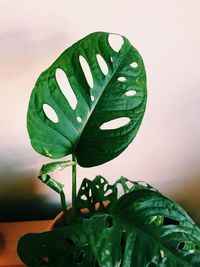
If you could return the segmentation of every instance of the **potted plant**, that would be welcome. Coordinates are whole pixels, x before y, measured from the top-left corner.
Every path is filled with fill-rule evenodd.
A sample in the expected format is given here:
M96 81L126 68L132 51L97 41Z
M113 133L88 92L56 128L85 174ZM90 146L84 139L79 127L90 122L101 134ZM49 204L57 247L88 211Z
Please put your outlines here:
M18 245L18 253L25 265L37 267L46 266L118 267L146 267L167 266L171 267L200 266L200 229L178 204L164 196L158 191L144 182L131 182L123 176L111 185L103 176L97 176L94 180L84 179L79 189L76 188L76 166L93 167L112 160L125 150L134 138L138 131L145 111L147 95L146 88L146 74L142 58L138 52L125 37L122 37L122 45L117 50L111 43L111 34L103 32L96 32L87 36L64 51L50 67L40 75L32 92L29 104L27 119L28 131L33 148L39 153L53 159L59 159L71 154L72 160L53 162L42 166L39 177L46 184L61 195L62 215L53 230L42 233L27 234L20 239ZM69 166L72 168L72 210L67 209L63 189L63 185L53 179L49 173ZM58 78L58 72L65 76L71 87L71 92L74 104L62 90ZM119 125L113 125L117 120Z

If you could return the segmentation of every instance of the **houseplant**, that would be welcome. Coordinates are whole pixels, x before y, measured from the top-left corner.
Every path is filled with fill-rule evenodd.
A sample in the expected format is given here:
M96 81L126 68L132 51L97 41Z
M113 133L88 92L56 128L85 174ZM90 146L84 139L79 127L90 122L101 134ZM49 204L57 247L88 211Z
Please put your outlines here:
M27 119L28 130L33 148L42 155L56 159L72 154L72 160L52 162L43 166L38 177L60 195L63 213L63 224L52 231L48 231L43 233L27 234L19 240L18 253L23 262L29 266L76 266L127 267L132 266L139 267L174 266L172 267L200 266L200 229L179 205L166 197L146 183L128 181L124 176L111 185L104 177L98 176L93 180L84 179L77 194L76 183L76 169L78 164L84 167L93 167L113 159L123 152L134 138L140 126L145 111L147 94L146 89L146 77L144 65L141 56L125 37L122 37L122 45L118 49L111 44L111 34L103 32L95 32L79 41L65 51L38 79L32 93L29 104ZM66 206L63 185L53 179L48 173L70 166L72 170L72 212L67 211ZM57 74L59 72L65 75L72 89L73 104L61 89ZM118 126L111 124L118 121ZM52 112L49 114L47 108Z

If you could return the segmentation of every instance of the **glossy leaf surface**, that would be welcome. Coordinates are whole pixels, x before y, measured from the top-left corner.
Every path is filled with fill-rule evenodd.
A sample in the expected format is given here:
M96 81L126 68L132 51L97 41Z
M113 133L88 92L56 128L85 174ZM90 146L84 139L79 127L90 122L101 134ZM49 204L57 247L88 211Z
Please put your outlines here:
M36 151L43 155L53 158L60 158L72 153L76 155L78 162L81 166L88 167L98 165L113 159L121 153L131 142L135 136L141 123L144 114L146 103L146 77L144 65L141 56L125 37L120 36L103 32L96 32L79 41L69 48L45 71L41 75L37 81L32 93L29 105L27 120L28 130L32 145ZM114 49L112 44L108 39L113 36L119 38L123 41L119 50ZM64 90L57 74L59 72L65 80L65 87L70 87L71 97L66 88ZM74 100L73 104L70 100Z
M49 260L43 265L52 267L63 266L114 267L189 267L196 267L200 266L200 231L198 227L181 207L176 203L163 196L153 188L146 184L138 182L130 182L124 177L117 181L114 185L110 185L112 190L109 206L111 207L106 210L98 209L93 209L93 206L87 205L93 211L88 218L84 215L80 217L78 223L49 232L38 234L28 234L21 238L18 247L18 253L27 265L33 267L37 267L42 266L40 261ZM106 187L108 184L106 180L99 176L94 182L87 180L82 184L79 194L80 207L82 207L81 196L86 196L86 201L91 204L92 200L100 202L107 200L102 192L99 194L94 188L98 189L99 183L106 185L103 193L107 192ZM116 191L119 184L127 192L118 199Z

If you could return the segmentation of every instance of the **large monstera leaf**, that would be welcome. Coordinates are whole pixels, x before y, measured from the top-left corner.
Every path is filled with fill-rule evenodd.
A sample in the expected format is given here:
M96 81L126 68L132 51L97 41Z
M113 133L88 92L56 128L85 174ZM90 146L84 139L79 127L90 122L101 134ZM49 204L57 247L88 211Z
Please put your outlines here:
M123 41L121 46L118 51L111 42L111 38L116 35L103 32L97 32L91 34L79 41L69 48L45 71L39 77L34 88L30 99L27 120L28 130L32 145L36 151L51 158L60 158L72 153L77 157L78 162L81 166L88 167L98 165L108 161L116 157L128 146L135 136L139 128L144 114L146 103L146 77L144 65L141 56L125 37L117 35ZM57 76L58 71L62 72L66 79L69 83L75 100L73 106L68 97L64 93ZM121 119L120 125L112 127L109 123L117 121L117 120ZM45 108L48 108L54 113L55 119L51 118ZM92 78L88 79L90 73Z
M111 198L108 196L107 200L113 202L110 209L106 213L102 213L102 209L96 211L88 218L83 218L77 223L48 232L36 234L28 234L21 238L18 247L18 252L23 261L29 266L34 267L48 266L51 267L63 266L113 267L196 267L200 266L200 231L198 227L181 207L176 203L170 200L148 185L135 182L134 181L128 190L129 180L122 178L109 188L109 191L112 187ZM102 201L105 197L108 187L105 186L104 194L97 196L97 192L94 189L95 186L108 185L107 181L101 177L97 177L94 181L93 185L86 180L81 187L79 197L86 196L89 203L91 203L91 197L95 201ZM121 185L126 193L118 199L115 194L116 185ZM85 207L92 208L84 203L80 202Z
M121 262L120 266L153 267L185 267L200 266L200 231L198 227L181 207L176 203L170 200L151 188L136 190L126 194L118 200L112 212L113 220L113 224L109 231L110 231L110 236L114 236L117 241L119 248L122 241L124 245L123 251L116 252L109 238L104 234L104 241L106 245L102 250L102 254L101 261L106 262L106 248L110 243L112 254L112 260L110 256L110 264L104 266L118 266L116 262Z

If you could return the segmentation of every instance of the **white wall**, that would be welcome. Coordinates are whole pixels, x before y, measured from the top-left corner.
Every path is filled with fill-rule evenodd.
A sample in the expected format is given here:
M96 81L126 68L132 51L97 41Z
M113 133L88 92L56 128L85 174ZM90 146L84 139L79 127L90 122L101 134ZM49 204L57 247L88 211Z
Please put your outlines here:
M30 145L26 129L26 114L29 97L35 82L40 73L50 65L63 50L76 41L93 31L105 31L119 33L126 36L140 52L145 62L148 79L148 98L147 109L142 126L135 140L120 157L104 165L90 169L79 169L79 181L86 176L91 178L98 174L102 174L111 181L123 175L131 179L147 181L164 193L183 203L197 220L200 216L198 209L200 205L200 122L200 100L200 0L126 0L122 1L112 0L87 0L83 1L61 0L57 1L45 0L11 0L0 0L0 122L1 126L0 135L0 198L8 199L12 196L17 199L36 198L43 198L50 202L57 202L58 198L53 192L36 180L37 173L42 163L49 161L33 151ZM69 183L70 172L63 172L55 177L64 182L67 174ZM70 185L66 186L69 197Z

